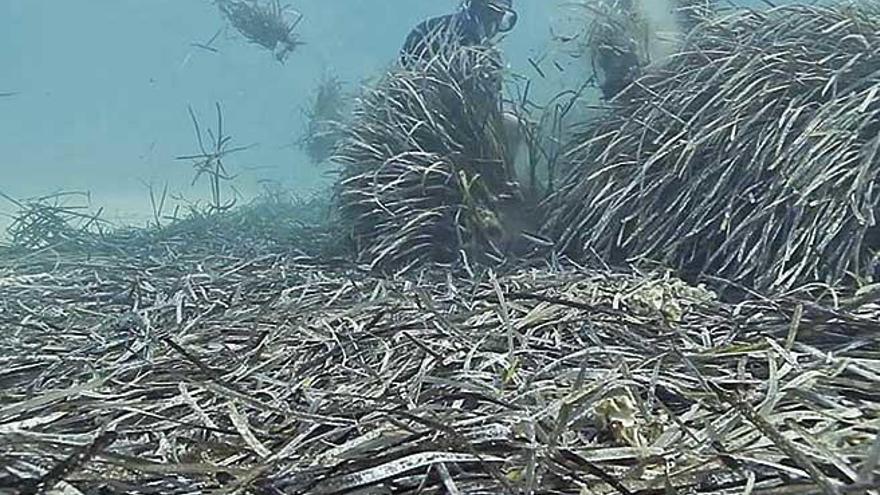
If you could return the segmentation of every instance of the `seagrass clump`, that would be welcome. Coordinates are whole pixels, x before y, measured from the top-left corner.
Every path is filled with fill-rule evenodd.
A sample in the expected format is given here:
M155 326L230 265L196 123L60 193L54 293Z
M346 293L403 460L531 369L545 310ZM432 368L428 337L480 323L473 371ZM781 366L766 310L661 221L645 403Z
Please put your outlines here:
M303 16L298 13L288 14L291 10L289 6L281 4L280 0L267 0L263 3L259 0L216 0L217 5L223 15L240 34L251 43L258 45L274 53L275 58L280 62L284 63L288 55L303 43L296 29Z
M674 14L682 32L686 33L719 11L721 7L719 0L673 0L672 5Z
M703 22L692 32L686 45L664 66L644 75L615 99L609 112L586 124L567 153L569 169L561 187L549 201L545 233L554 237L562 251L578 256L598 256L607 261L658 260L689 273L721 276L762 290L777 291L812 282L838 283L870 276L877 263L880 156L880 9L874 1L834 7L787 6L766 11L741 11Z
M325 163L333 154L343 136L340 127L347 117L348 111L348 98L344 91L342 82L336 77L331 75L325 75L317 87L309 108L303 112L306 119L305 126L305 131L299 143L300 147L314 164Z
M580 51L585 51L588 55L597 83L605 98L612 98L621 91L640 75L644 66L650 62L651 42L651 28L647 20L642 14L639 4L630 0L587 0L578 4L582 11L587 28L582 39L578 41L581 46Z
M605 99L611 99L624 90L654 64L663 64L669 55L676 52L692 29L719 11L717 0L579 0L570 3L575 14L571 19L577 28L577 35L558 38L570 54L577 58L587 60L594 76L594 80Z
M104 221L100 218L104 210L91 211L88 194L69 192L22 200L17 200L0 192L0 197L9 200L17 209L6 229L6 242L15 249L34 250L49 248L62 249L91 246L101 238L104 232Z
M506 165L500 106L500 67L497 51L487 47L460 47L452 49L444 46L440 53L407 67L393 70L374 86L366 89L356 102L353 118L345 131L346 136L335 159L342 166L337 188L337 199L340 215L347 223L361 260L369 262L373 268L401 270L425 262L451 263L458 260L500 256L504 242L502 210L516 202L517 193L512 181L513 174Z

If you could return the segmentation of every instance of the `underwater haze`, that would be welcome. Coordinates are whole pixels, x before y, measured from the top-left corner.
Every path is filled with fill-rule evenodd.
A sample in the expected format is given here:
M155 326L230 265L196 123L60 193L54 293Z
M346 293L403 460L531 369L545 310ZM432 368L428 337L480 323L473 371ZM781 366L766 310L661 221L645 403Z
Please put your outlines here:
M312 164L296 145L306 123L302 113L324 75L336 75L351 91L370 78L378 77L394 60L408 31L422 19L455 10L458 0L299 0L289 4L304 16L297 30L304 42L282 65L267 51L246 42L235 30L227 27L211 45L217 53L193 45L208 42L226 23L212 0L3 0L0 5L0 169L3 179L0 191L16 199L73 190L90 192L93 207L104 207L108 220L137 224L149 217L148 184L160 189L167 183L171 193L193 200L205 198L206 186L192 183L192 163L174 158L198 151L187 107L191 106L203 127L213 126L215 102L222 106L226 130L235 146L251 146L229 158L230 171L238 175L236 185L245 196L254 194L262 181L272 181L304 193L325 185L329 166ZM519 24L503 45L513 71L538 79L528 59L540 57L550 50L550 28L561 11L560 0L518 0ZM538 81L536 92L549 94L565 86L562 76L552 80ZM15 208L6 202L0 208L3 213Z
M423 18L455 9L457 1L415 0L301 0L291 5L305 16L297 29L305 42L282 66L268 52L246 42L232 29L228 29L214 42L218 54L191 45L208 41L225 23L212 0L5 0L0 3L0 68L0 92L13 93L0 99L0 169L4 178L0 191L18 198L69 190L91 191L93 205L106 207L109 219L135 220L150 210L146 183L161 188L167 180L171 191L196 199L205 187L191 186L191 163L174 159L197 150L187 106L191 104L204 128L214 123L214 102L220 102L232 144L253 147L228 159L240 190L253 191L258 180L274 180L303 192L319 186L328 168L310 163L295 144L305 124L302 111L324 74L335 74L352 89L367 78L378 76L395 58L406 33ZM544 1L521 5L523 21L517 39L532 26L543 35L549 20L540 7Z

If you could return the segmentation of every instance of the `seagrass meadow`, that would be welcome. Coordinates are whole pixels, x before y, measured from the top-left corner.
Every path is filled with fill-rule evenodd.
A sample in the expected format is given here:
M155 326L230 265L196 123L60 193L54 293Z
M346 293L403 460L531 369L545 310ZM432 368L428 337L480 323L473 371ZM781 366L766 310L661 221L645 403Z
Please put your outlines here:
M485 96L498 81L494 52L461 50L386 75L362 91L349 121L333 128L342 142L333 159L343 166L332 194L303 200L274 189L253 203L160 214L146 228L119 230L101 220L100 212L71 208L54 196L19 202L0 253L0 494L498 495L835 495L880 493L880 286L871 270L876 264L877 170L880 9L872 1L844 8L796 7L706 15L706 2L681 2L700 7L687 14L695 29L668 64L655 66L572 134L556 182L549 181L540 204L508 166L502 108ZM542 249L522 249L524 237Z
M683 48L665 64L651 70L615 98L605 115L587 122L571 144L566 176L549 202L545 234L558 240L560 249L578 257L598 255L608 261L653 259L687 272L716 274L764 291L784 291L810 282L850 283L868 278L877 270L880 235L877 222L880 163L877 156L880 100L877 68L880 61L880 8L876 2L857 2L835 7L788 6L764 11L739 11L706 19L689 34Z

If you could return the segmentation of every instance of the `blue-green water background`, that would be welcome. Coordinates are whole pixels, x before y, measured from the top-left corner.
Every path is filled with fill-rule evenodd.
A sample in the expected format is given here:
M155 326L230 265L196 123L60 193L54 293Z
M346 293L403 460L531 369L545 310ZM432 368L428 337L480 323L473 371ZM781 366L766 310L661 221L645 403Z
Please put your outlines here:
M290 3L305 16L299 30L306 43L281 66L269 53L245 42L231 28L215 42L219 54L194 48L190 43L207 41L225 23L211 0L0 0L0 92L19 92L0 101L0 191L20 198L66 190L89 190L95 206L106 206L109 218L137 222L150 210L146 184L169 184L172 192L193 199L204 198L204 185L190 186L191 167L174 157L196 151L187 105L192 105L205 125L213 122L213 103L222 103L228 132L237 144L255 146L229 159L232 169L239 174L238 185L246 194L255 193L261 180L268 179L305 193L326 183L327 167L311 164L294 143L304 130L302 112L323 74L334 74L354 88L369 78L378 76L392 63L407 32L422 19L455 10L458 0L297 0ZM534 97L552 94L584 77L583 62L552 54L566 69L564 75L548 68L549 79L540 79L527 61L553 50L550 32L568 13L559 0L518 0L520 23L503 45L512 71L536 78Z

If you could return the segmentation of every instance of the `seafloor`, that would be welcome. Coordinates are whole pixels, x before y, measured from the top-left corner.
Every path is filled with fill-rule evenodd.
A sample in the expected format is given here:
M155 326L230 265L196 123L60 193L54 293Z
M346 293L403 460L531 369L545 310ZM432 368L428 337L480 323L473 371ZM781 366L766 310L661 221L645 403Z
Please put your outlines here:
M322 259L275 243L227 238L237 229L201 225L167 233L131 232L66 249L5 250L0 261L0 493L124 494L145 493L385 494L389 493L716 494L862 493L877 486L880 419L880 307L864 298L801 298L796 294L725 302L706 287L693 287L663 273L609 272L557 260L473 277L427 271L398 278L373 275L346 261Z

